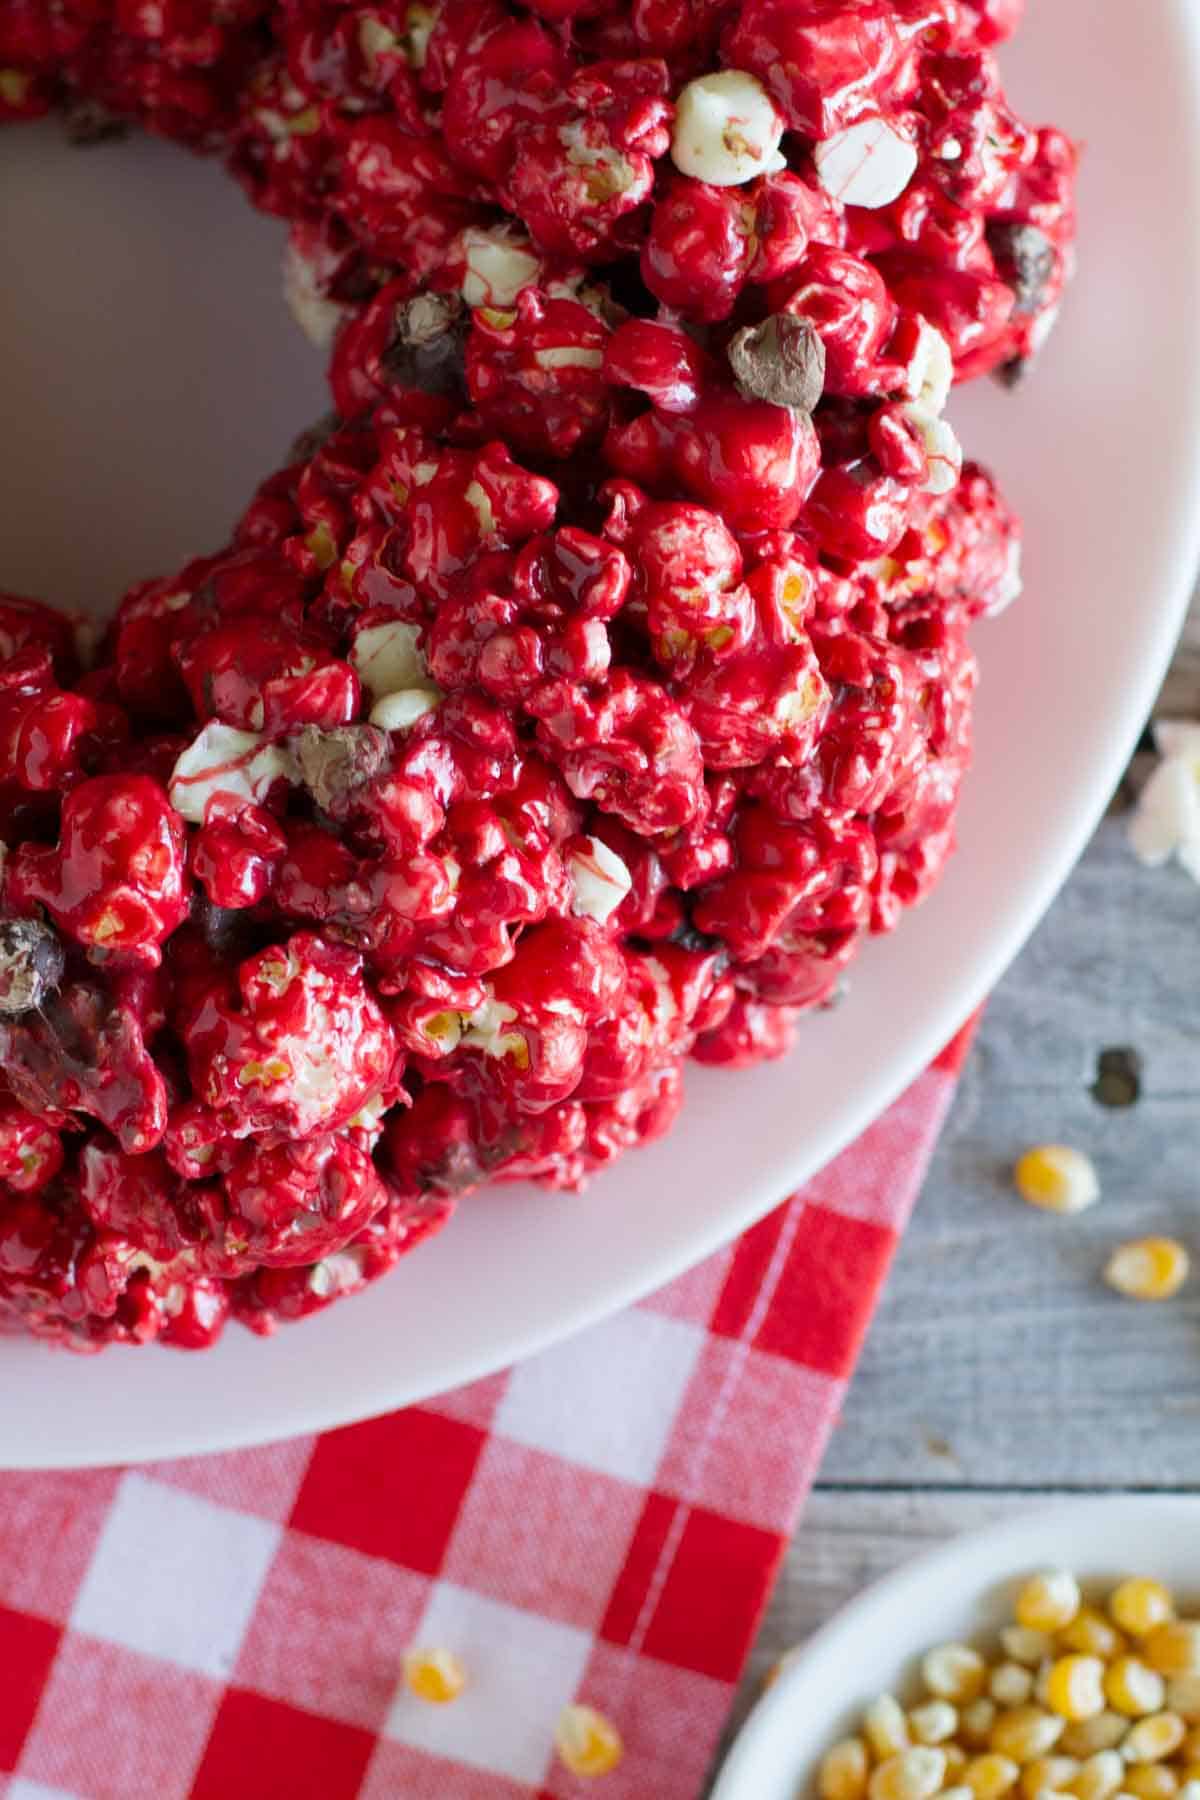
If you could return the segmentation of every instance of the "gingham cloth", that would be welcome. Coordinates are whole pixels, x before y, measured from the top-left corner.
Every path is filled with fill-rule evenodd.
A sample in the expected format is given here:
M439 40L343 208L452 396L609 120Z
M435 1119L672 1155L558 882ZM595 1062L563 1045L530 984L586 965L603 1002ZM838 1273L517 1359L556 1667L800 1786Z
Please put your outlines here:
M0 1475L0 1795L11 1800L547 1800L696 1800L778 1562L835 1419L858 1346L954 1087L964 1034L856 1144L745 1237L639 1304L507 1372L370 1423L250 1452L97 1472ZM554 1757L553 1730L561 1707L579 1698L617 1721L627 1749L620 1767L596 1783L573 1778ZM402 1654L416 1644L455 1649L470 1674L464 1695L444 1708L420 1702L402 1684Z

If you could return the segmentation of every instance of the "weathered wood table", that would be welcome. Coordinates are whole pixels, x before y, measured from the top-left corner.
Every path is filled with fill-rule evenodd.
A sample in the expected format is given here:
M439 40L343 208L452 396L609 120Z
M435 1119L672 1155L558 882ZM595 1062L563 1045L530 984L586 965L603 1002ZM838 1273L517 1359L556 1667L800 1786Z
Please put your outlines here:
M953 1110L867 1342L844 1412L780 1579L744 1685L739 1715L779 1652L803 1638L862 1585L930 1543L1056 1491L1200 1489L1200 889L1177 867L1143 870L1124 843L1129 794L1122 790L1070 882L990 1001ZM1011 1165L1023 1147L1048 1140L1079 1145L1095 1158L1104 1188L1100 1204L1075 1220L1046 1216L1020 1202L1009 1184ZM1103 1285L1099 1273L1114 1243L1153 1231L1188 1242L1198 1265L1188 1288L1171 1303L1147 1306L1121 1300ZM1157 712L1200 718L1200 596ZM1125 1073L1140 1063L1139 1084Z

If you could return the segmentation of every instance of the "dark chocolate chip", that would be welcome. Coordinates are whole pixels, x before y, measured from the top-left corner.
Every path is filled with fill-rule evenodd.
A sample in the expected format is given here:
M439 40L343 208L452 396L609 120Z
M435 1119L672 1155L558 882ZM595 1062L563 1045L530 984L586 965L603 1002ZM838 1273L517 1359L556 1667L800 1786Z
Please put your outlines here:
M371 725L346 726L326 731L310 724L292 742L303 781L321 811L337 814L354 791L372 780L386 768L390 759L390 740L387 733Z
M421 293L399 305L396 311L394 336L381 361L385 375L399 385L457 398L464 392L464 345L469 313L456 296Z
M1037 312L1043 303L1056 269L1057 253L1050 239L1036 225L995 222L987 228L987 239L1000 279L1013 290L1015 297L1015 312L1026 315Z
M33 919L0 919L0 1015L19 1015L41 1006L61 983L65 960L63 947L58 937L49 925Z
M825 374L825 347L812 325L792 314L780 313L738 331L728 345L727 356L742 395L811 413L823 394Z
M1136 1050L1124 1046L1104 1049L1098 1056L1096 1077L1091 1088L1092 1097L1100 1104L1108 1108L1127 1108L1137 1103L1141 1093L1142 1058Z

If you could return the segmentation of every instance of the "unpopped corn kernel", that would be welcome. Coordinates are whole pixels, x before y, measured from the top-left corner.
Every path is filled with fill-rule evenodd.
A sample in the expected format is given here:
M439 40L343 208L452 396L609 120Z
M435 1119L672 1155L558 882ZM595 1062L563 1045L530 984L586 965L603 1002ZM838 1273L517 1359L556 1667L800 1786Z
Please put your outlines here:
M1084 1605L1072 1621L1057 1633L1059 1644L1063 1649L1100 1657L1108 1662L1125 1650L1126 1639L1098 1608Z
M1053 1640L1049 1634L1020 1625L1004 1627L1000 1635L1002 1645L1007 1655L1012 1661L1034 1668L1053 1655L1054 1649Z
M1168 1708L1176 1712L1190 1724L1200 1722L1200 1674L1175 1675L1168 1680L1165 1699Z
M932 1800L943 1785L946 1765L944 1754L938 1747L916 1746L907 1749L879 1764L871 1775L868 1788L869 1800Z
M1081 1593L1075 1576L1067 1569L1057 1568L1040 1572L1025 1582L1017 1594L1014 1610L1017 1623L1032 1630L1049 1633L1061 1630L1073 1620L1081 1606Z
M1104 1271L1104 1278L1108 1285L1127 1298L1148 1301L1161 1301L1173 1297L1186 1282L1190 1269L1190 1260L1185 1247L1176 1240L1159 1236L1124 1243L1114 1251Z
M1029 1149L1018 1159L1013 1176L1015 1185L1022 1198L1032 1205L1060 1214L1076 1214L1091 1206L1100 1196L1100 1186L1095 1166L1086 1154L1069 1146L1047 1144Z
M1079 1655L1069 1655L1057 1660L1050 1669L1046 1684L1046 1700L1050 1709L1069 1722L1087 1719L1104 1710L1104 1666L1099 1658Z
M952 1738L957 1730L959 1721L957 1710L950 1702L940 1699L933 1699L909 1711L908 1719L911 1735L921 1745L939 1745Z
M1126 1579L1114 1589L1108 1600L1108 1610L1115 1623L1123 1630L1135 1637L1145 1636L1157 1626L1173 1618L1174 1606L1170 1591L1159 1581L1143 1577Z
M899 1703L892 1694L884 1694L877 1697L869 1706L863 1715L862 1728L871 1751L877 1760L882 1761L908 1747L910 1742L907 1720Z
M1029 1700L1034 1686L1033 1670L1009 1660L997 1665L990 1674L988 1688L989 1696L1000 1705L1010 1707L1020 1706Z
M1179 1777L1171 1767L1161 1762L1147 1762L1128 1767L1124 1777L1124 1788L1139 1800L1173 1800L1179 1788Z
M1055 1754L1034 1759L1022 1769L1020 1780L1021 1790L1025 1800L1037 1800L1038 1795L1045 1792L1060 1792L1068 1787L1073 1778L1078 1774L1080 1766L1077 1758Z
M1069 1723L1060 1742L1060 1748L1069 1754L1083 1758L1118 1746L1128 1731L1129 1720L1107 1707L1104 1711L1089 1719Z
M931 1649L922 1660L921 1671L924 1684L931 1694L960 1705L971 1702L982 1693L987 1679L987 1668L982 1656L971 1647L960 1643L949 1643Z
M1081 1763L1076 1774L1067 1784L1070 1792L1079 1800L1109 1800L1123 1785L1125 1770L1123 1758L1114 1750L1105 1750L1096 1753Z
M1001 1800L1017 1783L1020 1773L1019 1765L1011 1759L993 1752L989 1752L972 1759L963 1772L963 1781L971 1790L977 1800Z
M1187 1734L1186 1724L1178 1715L1164 1711L1139 1719L1131 1728L1123 1742L1121 1754L1128 1761L1134 1763L1154 1763L1172 1755L1180 1748Z
M1160 1675L1137 1657L1126 1655L1119 1658L1108 1667L1104 1679L1104 1689L1109 1706L1128 1717L1135 1718L1158 1712L1163 1705L1165 1696L1165 1683Z
M981 1697L964 1707L960 1716L960 1730L963 1741L971 1747L981 1749L987 1746L997 1713L996 1703L987 1697Z
M1192 1620L1165 1621L1156 1627L1147 1635L1144 1645L1145 1656L1152 1668L1167 1676L1200 1676L1200 1622Z
M583 1704L570 1704L563 1709L556 1728L555 1741L560 1758L570 1772L579 1776L594 1777L607 1774L617 1767L623 1755L623 1744L616 1726L599 1711Z
M818 1790L821 1800L859 1800L866 1793L870 1764L866 1746L859 1737L848 1737L832 1746L821 1762L818 1777Z
M404 1676L409 1689L418 1699L435 1704L445 1704L457 1699L466 1684L466 1671L460 1659L451 1650L444 1648L416 1648L407 1653L404 1660Z
M990 1737L990 1749L1023 1764L1046 1755L1056 1746L1064 1728L1064 1719L1033 1704L1016 1705L997 1716Z

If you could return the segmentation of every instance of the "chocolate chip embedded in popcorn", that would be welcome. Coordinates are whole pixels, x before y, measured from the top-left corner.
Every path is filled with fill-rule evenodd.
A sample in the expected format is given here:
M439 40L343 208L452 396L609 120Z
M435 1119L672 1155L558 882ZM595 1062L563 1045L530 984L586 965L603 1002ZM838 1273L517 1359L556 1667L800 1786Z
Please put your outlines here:
M18 1015L40 1006L61 983L65 960L62 944L50 926L33 919L0 920L0 1015Z
M811 413L821 398L825 377L825 344L809 322L789 313L780 313L738 331L728 345L727 356L742 395Z
M427 392L458 397L463 393L464 339L467 322L466 310L456 296L422 293L401 304L396 310L395 333L382 361L387 377L400 384Z
M336 813L354 791L373 780L389 764L390 750L387 735L372 724L341 727L326 731L314 726L306 726L292 745L302 781L322 811Z

